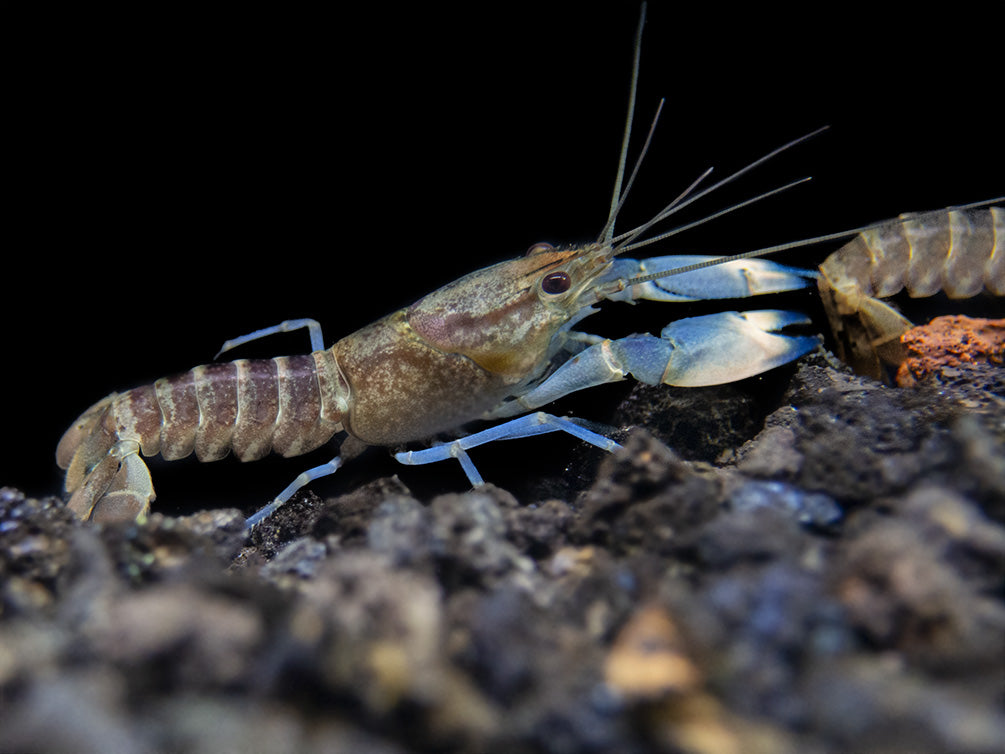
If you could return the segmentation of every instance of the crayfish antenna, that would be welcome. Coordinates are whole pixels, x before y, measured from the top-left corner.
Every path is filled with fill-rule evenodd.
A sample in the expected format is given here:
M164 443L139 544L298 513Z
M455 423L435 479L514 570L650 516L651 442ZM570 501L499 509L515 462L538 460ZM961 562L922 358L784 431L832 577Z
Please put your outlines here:
M689 224L672 230L644 242L632 243L650 228L690 204L733 181L789 148L826 130L828 125L795 139L754 161L715 184L701 191L696 191L697 187L711 172L712 168L708 169L675 199L649 221L620 236L615 237L614 230L617 217L626 200L648 150L665 101L661 99L651 123L644 143L626 184L624 179L637 99L642 39L646 15L646 3L642 3L635 39L632 72L624 131L608 218L598 236L597 243L607 247L619 242L612 255L655 242L685 230L715 219L729 212L792 187L808 179L803 179L775 189Z
M637 96L637 88L639 73L642 37L646 14L646 3L642 2L634 44L633 64L626 120L615 183L609 214L606 222L599 235L598 240L606 245L610 243L613 236L614 226L618 212L624 200L621 189L624 176ZM645 150L636 162L635 168L629 181L629 189L645 152ZM650 131L650 137L655 126L655 118ZM656 118L660 117L658 108ZM628 189L623 193L627 195ZM645 145L648 146L648 138Z
M836 240L840 240L882 227L890 224L890 219L834 233L817 236L708 260L701 262L632 278L621 282L626 286L639 284L666 277L685 273L738 260L765 256L779 252ZM964 211L978 208L1005 201L1004 196L917 214L916 220L930 214L939 214L948 210L957 211ZM640 244L636 244L630 248L637 248Z
M628 196L643 161L648 151L654 132L664 104L665 100L661 99L659 103L640 153L634 164L633 170L617 204L612 203L612 208L607 222L602 230L597 243L601 242L606 246L611 246L616 239L613 236L615 220ZM681 196L685 195L711 172L710 168Z

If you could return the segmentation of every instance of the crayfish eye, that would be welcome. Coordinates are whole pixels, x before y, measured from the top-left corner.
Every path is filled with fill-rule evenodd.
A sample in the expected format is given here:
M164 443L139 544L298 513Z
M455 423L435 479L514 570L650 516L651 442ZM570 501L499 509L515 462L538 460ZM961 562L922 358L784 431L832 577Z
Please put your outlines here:
M531 256L536 254L554 250L554 246L546 242L538 242L529 247L526 253L526 256Z
M560 294L565 292L571 287L571 278L567 273L559 271L548 274L543 279L541 285L543 291L549 294Z

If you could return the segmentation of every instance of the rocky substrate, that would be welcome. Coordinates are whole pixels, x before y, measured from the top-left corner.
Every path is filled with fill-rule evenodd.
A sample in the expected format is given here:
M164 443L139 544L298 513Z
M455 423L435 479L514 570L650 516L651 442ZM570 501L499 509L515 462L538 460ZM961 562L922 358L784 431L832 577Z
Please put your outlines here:
M94 526L79 523L53 498L34 499L10 487L0 493L0 752L686 752L690 753L993 752L1005 741L1005 395L1001 368L971 364L972 378L899 390L865 380L814 356L776 378L696 390L636 387L615 413L624 421L624 449L608 457L587 448L570 460L566 473L541 485L548 495L518 499L501 485L419 499L396 478L380 478L333 499L305 492L248 535L241 510L219 509L179 518L155 513L144 524Z

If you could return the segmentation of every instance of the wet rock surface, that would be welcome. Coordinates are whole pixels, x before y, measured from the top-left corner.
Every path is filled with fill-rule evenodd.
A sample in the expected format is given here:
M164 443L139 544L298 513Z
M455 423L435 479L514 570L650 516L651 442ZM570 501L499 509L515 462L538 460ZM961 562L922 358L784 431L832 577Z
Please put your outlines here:
M306 491L248 535L240 510L220 509L177 518L155 513L142 525L83 526L53 498L36 499L8 487L0 495L0 751L73 752L781 752L989 752L1005 739L1005 414L993 379L977 402L971 384L889 388L812 358L761 380L693 391L636 387L617 411L624 424L624 450L601 459L590 449L569 460L567 475L543 481L544 499L518 499L502 485L419 498L396 478L378 479L327 501ZM593 479L581 492L584 468Z

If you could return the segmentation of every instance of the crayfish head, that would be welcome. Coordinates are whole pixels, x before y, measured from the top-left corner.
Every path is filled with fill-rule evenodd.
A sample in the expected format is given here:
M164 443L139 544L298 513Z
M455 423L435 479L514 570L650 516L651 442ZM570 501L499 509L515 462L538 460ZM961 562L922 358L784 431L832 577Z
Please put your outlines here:
M591 296L591 285L610 265L610 248L594 244L566 249L557 249L547 244L534 244L525 256L488 267L465 276L424 297L407 310L408 322L414 332L430 345L446 353L463 355L508 384L516 384L539 375L560 345L559 335L582 316L581 311L595 301Z

